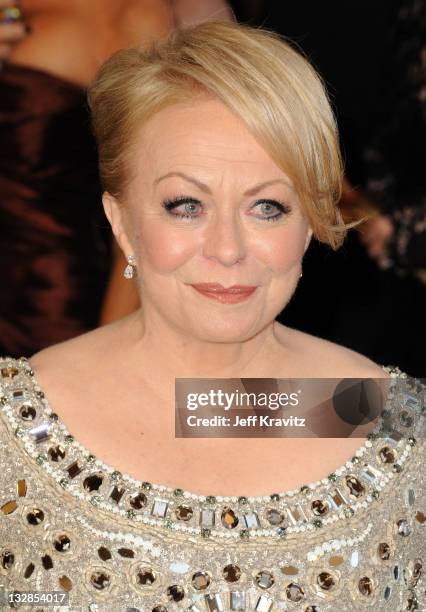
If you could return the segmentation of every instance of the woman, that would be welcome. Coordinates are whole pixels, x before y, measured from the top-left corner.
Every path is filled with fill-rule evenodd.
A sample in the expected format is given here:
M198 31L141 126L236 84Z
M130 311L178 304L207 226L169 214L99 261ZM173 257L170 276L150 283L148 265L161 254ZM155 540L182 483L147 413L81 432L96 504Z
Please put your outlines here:
M118 305L107 285L116 258L121 269L122 261L111 252L111 236L103 215L95 144L91 133L86 101L86 89L101 63L116 50L124 46L138 44L169 32L173 25L173 14L166 0L120 0L71 1L66 3L56 0L22 0L14 10L17 18L21 14L31 33L20 38L19 21L4 23L0 35L7 39L1 45L5 61L0 72L0 142L7 155L0 161L0 219L3 235L0 251L1 290L3 297L0 309L0 351L16 356L28 356L45 347L80 334L118 316L132 311L139 304L130 286L120 285L121 293L129 292ZM13 2L3 2L6 20ZM7 40L13 44L8 53Z
M341 166L334 120L320 80L306 60L273 34L239 25L214 22L183 30L147 50L129 49L115 54L103 67L89 93L105 188L104 207L127 261L125 275L136 279L142 309L119 321L36 354L29 362L5 359L1 365L2 396L0 465L2 582L8 590L55 589L69 593L71 609L93 610L242 609L360 610L366 604L393 610L404 599L420 597L422 586L418 559L424 552L423 445L418 438L420 391L416 386L405 398L412 382L348 349L275 323L275 317L291 298L301 274L303 256L313 235L337 249L346 230L336 207L340 189ZM175 378L219 378L351 377L384 379L393 389L388 402L391 417L405 411L401 435L360 441L353 438L267 439L182 439L172 434Z

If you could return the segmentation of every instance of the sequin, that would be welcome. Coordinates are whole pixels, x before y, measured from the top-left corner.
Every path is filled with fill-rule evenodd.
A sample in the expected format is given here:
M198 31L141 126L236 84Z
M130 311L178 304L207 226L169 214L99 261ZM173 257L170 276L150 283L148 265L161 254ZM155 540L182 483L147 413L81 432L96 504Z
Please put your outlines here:
M59 590L70 593L71 609L92 612L111 610L170 612L174 609L195 612L299 610L305 612L357 612L365 607L384 612L399 609L400 604L425 609L423 560L426 556L424 536L425 510L424 444L419 406L409 380L399 375L392 378L393 392L387 407L390 415L395 414L395 431L370 437L346 463L316 482L265 496L198 496L177 487L170 488L134 479L100 460L76 440L49 405L34 375L27 375L28 363L10 359L0 362L0 369L16 368L17 374L0 377L0 583L17 590ZM407 413L401 421L401 404ZM401 471L393 471L394 464L401 465Z

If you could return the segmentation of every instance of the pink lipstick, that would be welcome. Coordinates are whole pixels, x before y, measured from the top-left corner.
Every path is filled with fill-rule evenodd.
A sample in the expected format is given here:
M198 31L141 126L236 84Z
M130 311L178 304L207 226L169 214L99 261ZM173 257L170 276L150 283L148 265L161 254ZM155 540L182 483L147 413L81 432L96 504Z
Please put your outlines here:
M236 285L226 288L217 283L196 283L198 284L190 284L196 291L209 298L220 302L229 304L236 303L246 300L253 294L257 287L255 286Z

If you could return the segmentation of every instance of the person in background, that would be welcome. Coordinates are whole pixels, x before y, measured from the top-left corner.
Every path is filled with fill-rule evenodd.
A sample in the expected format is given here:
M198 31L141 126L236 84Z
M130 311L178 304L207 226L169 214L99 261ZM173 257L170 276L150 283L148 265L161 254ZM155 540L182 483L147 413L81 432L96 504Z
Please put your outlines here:
M202 20L210 17L232 19L232 14L223 0L208 0L198 3L197 15L191 17L194 5L182 0L170 3L166 0L71 0L65 4L59 0L23 0L18 4L8 0L0 0L0 142L4 153L0 161L0 221L2 232L0 251L0 352L15 356L25 356L52 344L67 339L132 312L140 302L132 284L123 282L122 273L124 261L113 240L102 210L96 148L90 129L86 101L86 90L100 64L119 48L152 41L189 20Z
M376 214L368 221L358 228L360 240L365 247L369 256L383 269L392 269L399 275L414 275L426 284L426 188L424 166L426 155L426 37L426 6L424 0L405 0L400 4L395 25L391 34L392 43L383 93L384 102L380 121L371 140L365 148L364 157L367 169L367 180L364 193L351 190L349 183L344 191L344 202L355 202L361 198L371 200L371 206L376 208Z

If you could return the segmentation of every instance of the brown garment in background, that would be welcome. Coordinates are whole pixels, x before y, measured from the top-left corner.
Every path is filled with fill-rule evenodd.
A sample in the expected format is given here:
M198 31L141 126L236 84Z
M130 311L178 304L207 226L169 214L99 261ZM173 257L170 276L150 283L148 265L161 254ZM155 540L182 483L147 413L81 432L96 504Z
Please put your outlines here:
M44 347L75 336L96 326L110 268L110 248L111 234L102 210L95 143L91 133L85 93L80 87L43 71L23 66L5 64L0 73L0 224L0 353L12 356L29 356Z

